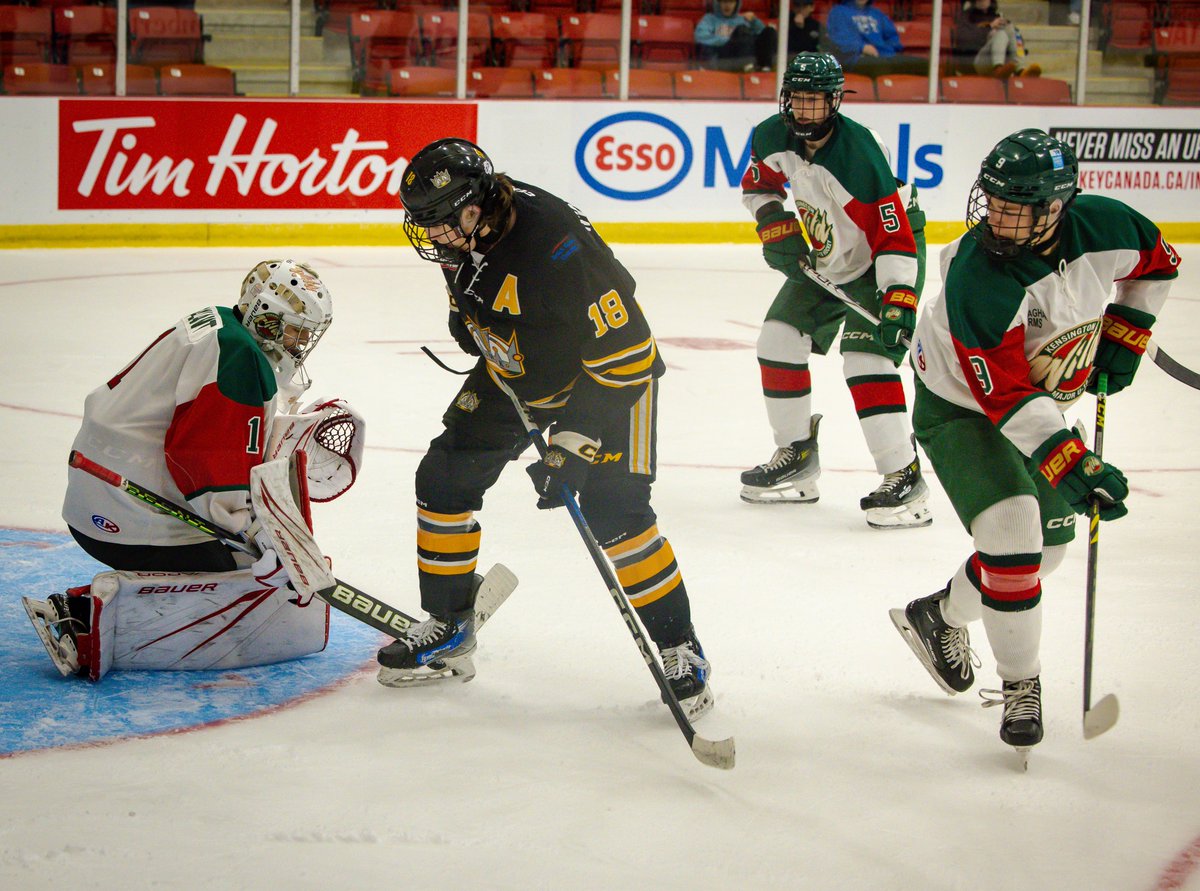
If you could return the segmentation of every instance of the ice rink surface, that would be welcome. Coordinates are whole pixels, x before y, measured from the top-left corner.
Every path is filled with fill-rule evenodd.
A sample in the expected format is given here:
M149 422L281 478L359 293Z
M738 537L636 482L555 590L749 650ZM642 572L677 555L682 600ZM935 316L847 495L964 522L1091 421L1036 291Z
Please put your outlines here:
M479 516L484 533L480 564L507 563L522 583L482 636L473 683L405 692L375 683L372 645L363 649L361 671L327 693L260 716L188 732L0 758L0 886L6 889L95 888L834 889L1200 889L1200 700L1194 673L1200 611L1193 550L1200 489L1200 395L1144 361L1133 388L1109 400L1105 455L1131 478L1130 516L1102 527L1093 695L1117 694L1122 718L1110 733L1086 743L1081 734L1085 545L1080 534L1063 566L1045 583L1042 655L1046 737L1023 774L1017 756L997 739L998 711L981 709L975 690L950 699L933 684L891 626L886 610L941 587L971 546L934 479L932 528L884 533L867 529L857 500L877 484L835 356L812 360L816 411L821 411L822 500L813 506L749 506L738 501L738 472L772 455L753 347L759 323L779 283L753 246L618 246L670 367L661 389L656 509L688 583L696 628L712 663L717 709L696 726L705 737L737 736L738 766L730 773L703 767L688 751L565 511L541 512L521 467L507 469ZM440 270L402 249L0 251L0 297L6 310L0 351L1 527L64 531L59 514L67 456L85 396L188 310L235 300L242 276L257 260L288 254L313 263L334 295L335 323L311 360L315 395L344 396L368 417L368 450L358 485L342 500L315 508L316 535L342 577L416 612L412 474L459 383L418 352L426 343L459 368L469 364L447 336ZM1183 364L1200 368L1200 247L1182 246L1183 272L1153 334ZM972 637L984 663L975 688L998 685L981 626ZM1071 412L1092 426L1094 401L1086 396ZM933 246L927 295L940 284ZM13 645L41 647L30 628Z

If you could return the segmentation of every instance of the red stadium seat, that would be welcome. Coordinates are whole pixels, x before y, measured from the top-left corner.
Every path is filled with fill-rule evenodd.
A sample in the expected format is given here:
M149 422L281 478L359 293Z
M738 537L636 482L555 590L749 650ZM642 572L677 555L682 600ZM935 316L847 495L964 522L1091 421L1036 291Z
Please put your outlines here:
M775 73L768 73L748 72L741 75L743 98L748 100L777 101L779 96Z
M874 79L865 75L849 72L845 74L844 94L843 101L850 102L873 102L877 99Z
M0 6L0 66L6 66L14 62L46 62L50 60L52 48L52 15L50 10L42 8L31 8L9 5Z
M436 96L451 97L455 95L456 87L456 71L446 68L409 67L405 68L395 68L390 71L388 83L388 93L392 96Z
M899 75L881 75L875 79L876 96L880 102L895 102L924 103L928 101L928 79L922 76L897 74Z
M616 67L619 63L621 28L621 16L598 13L580 13L561 17L560 21L561 33L565 48L567 64L571 67L591 68L605 70Z
M694 24L690 19L672 16L643 15L634 17L631 26L633 42L641 67L668 70L679 70L690 67L694 48Z
M453 10L444 12L425 12L420 14L421 32L430 61L436 66L453 67L457 66L457 49L459 29L458 12ZM467 17L467 66L482 66L489 60L492 40L490 16L480 13L469 13Z
M377 9L386 5L376 0L314 0L314 6L316 13L316 23L315 32L318 37L326 30L333 32L343 33L349 30L349 16L360 11Z
M162 96L237 96L235 72L227 67L198 64L165 65L159 72L159 91Z
M501 12L492 16L492 34L498 48L499 60L508 67L543 68L553 67L557 60L559 33L558 19L553 16L537 13Z
M1200 28L1190 22L1189 24L1175 24L1160 28L1156 28L1152 33L1152 43L1153 51L1161 55L1195 55L1200 54Z
M3 73L3 88L5 93L13 95L78 95L80 91L76 69L71 66L37 62L13 64L5 67Z
M171 7L142 7L130 10L128 23L129 39L129 59L131 63L154 65L173 63L199 63L203 61L203 44L204 40L202 18L194 10Z
M548 68L535 73L535 91L537 95L548 98L596 99L605 97L602 72L592 69L562 68Z
M722 100L742 100L742 81L739 73L711 70L694 70L692 71L675 71L674 76L674 87L675 97L679 99Z
M388 82L388 72L394 67L405 67L417 64L422 57L422 44L418 14L409 11L363 10L354 13L348 17L350 51L354 81L363 93L386 93Z
M1003 81L997 78L974 75L965 75L941 78L941 96L943 101L951 103L1005 104L1007 98Z
M629 69L629 98L648 99L669 99L674 98L673 74L669 71L650 69ZM619 70L610 70L605 73L605 88L610 98L619 96Z
M1070 105L1072 101L1070 85L1067 81L1054 78L1029 78L1015 77L1007 80L1007 98L1010 103L1026 105Z
M82 92L86 95L115 95L115 65L94 64L82 66L80 73ZM155 69L149 66L131 64L126 66L125 96L158 96L158 81Z
M1101 41L1101 48L1107 52L1144 54L1151 50L1155 11L1153 4L1138 2L1115 2L1106 7L1103 19L1104 31Z
M467 74L467 93L469 97L482 98L521 98L528 99L534 97L533 72L526 68L498 67L481 67L470 69Z
M116 57L116 12L114 8L94 6L74 6L55 9L54 14L54 37L56 58L69 65L77 65L95 62L114 62Z

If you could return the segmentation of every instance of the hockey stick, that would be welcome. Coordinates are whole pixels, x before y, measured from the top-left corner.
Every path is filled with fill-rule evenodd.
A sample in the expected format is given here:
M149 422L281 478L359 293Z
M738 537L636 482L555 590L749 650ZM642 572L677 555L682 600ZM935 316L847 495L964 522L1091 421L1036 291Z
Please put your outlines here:
M798 264L801 271L811 280L823 288L831 295L850 308L867 321L878 327L881 323L879 318L855 300L839 286L804 262ZM803 220L798 217L799 229L811 253L815 249ZM910 347L911 343L908 337L901 335L900 342L906 349Z
M1091 694L1095 604L1098 572L1100 508L1098 499L1093 499L1089 512L1089 536L1087 556L1084 659L1083 678L1083 734L1086 741L1102 734L1113 727L1119 718L1119 704L1114 694L1107 694L1093 707L1091 703ZM1108 378L1107 372L1100 372L1097 379L1096 396L1096 425L1093 450L1098 458L1102 460Z
M190 510L150 490L91 460L79 452L72 450L68 465L85 472L125 492L137 500L241 551L255 557L259 556L257 549L240 535L207 520ZM345 582L335 579L335 584L313 591L315 595L336 609L391 637L398 637L411 625L416 623L414 618Z
M1152 338L1147 343L1145 352L1157 366L1170 376L1183 383L1195 389L1200 389L1200 373L1186 367L1182 365L1161 349Z
M645 633L614 572L586 521L570 488L564 484L561 493L562 500L568 511L608 589L657 684L664 699L696 758L705 765L727 770L733 769L735 761L735 743L732 737L716 741L699 736L689 721L652 652ZM548 449L545 439L518 396L500 377L489 368L490 377L512 402L524 427L540 456L544 457Z

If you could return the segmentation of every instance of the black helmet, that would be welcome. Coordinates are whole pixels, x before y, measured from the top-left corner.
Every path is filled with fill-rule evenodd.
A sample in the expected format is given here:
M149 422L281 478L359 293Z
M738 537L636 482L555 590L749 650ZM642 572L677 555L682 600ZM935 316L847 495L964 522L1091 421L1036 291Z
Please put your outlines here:
M1039 241L1052 224L1048 218L1050 205L1056 200L1062 200L1064 213L1078 191L1078 162L1073 150L1066 144L1038 129L1024 129L1002 139L988 154L982 163L968 203L967 228L988 252L1001 257L1014 257L1023 245ZM1030 234L1019 241L995 232L987 221L989 196L1032 208Z
M828 53L802 52L791 58L783 75L779 106L781 115L789 130L802 139L811 140L820 139L832 129L840 107L845 80L842 67L834 56ZM823 120L816 122L799 122L793 115L791 105L792 94L804 92L828 94L829 113Z
M400 198L406 213L404 230L420 256L437 263L461 259L462 251L431 241L426 230L433 226L443 225L459 230L459 213L466 205L480 206L486 215L498 190L493 164L481 148L462 138L446 138L434 142L419 151L410 161L401 183ZM465 240L469 233L458 232Z

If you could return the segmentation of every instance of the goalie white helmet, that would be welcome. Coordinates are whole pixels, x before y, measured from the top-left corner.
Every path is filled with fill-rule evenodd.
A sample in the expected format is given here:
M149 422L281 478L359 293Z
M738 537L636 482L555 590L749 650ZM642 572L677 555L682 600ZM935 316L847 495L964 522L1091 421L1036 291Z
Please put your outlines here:
M291 260L268 260L258 263L243 280L238 307L242 315L242 323L272 362L281 385L293 381L303 389L309 385L303 364L332 321L331 296L315 271L309 265Z

